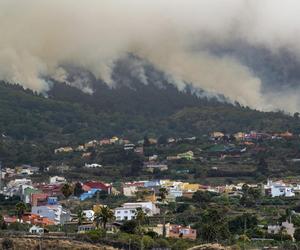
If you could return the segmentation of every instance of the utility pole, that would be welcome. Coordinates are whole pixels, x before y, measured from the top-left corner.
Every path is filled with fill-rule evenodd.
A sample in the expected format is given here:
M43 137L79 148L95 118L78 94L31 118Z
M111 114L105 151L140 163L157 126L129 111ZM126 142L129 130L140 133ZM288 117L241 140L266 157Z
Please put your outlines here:
M0 160L0 193L2 190L2 163Z

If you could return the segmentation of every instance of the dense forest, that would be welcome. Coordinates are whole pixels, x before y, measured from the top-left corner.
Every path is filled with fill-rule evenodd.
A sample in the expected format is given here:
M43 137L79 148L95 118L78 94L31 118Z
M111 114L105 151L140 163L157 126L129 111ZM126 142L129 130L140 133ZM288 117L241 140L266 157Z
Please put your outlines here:
M201 98L189 91L179 91L172 85L165 84L163 89L153 84L144 85L136 84L137 88L132 88L124 85L114 88L110 88L100 84L95 90L94 94L86 94L78 89L62 83L55 83L48 97L26 90L19 86L1 82L0 87L0 131L3 136L18 140L41 141L58 144L70 142L79 142L95 138L106 137L115 135L127 137L131 139L138 139L145 135L158 136L162 135L171 136L196 136L215 130L230 132L235 132L244 130L275 131L282 131L289 130L295 133L300 133L300 126L298 114L292 116L279 112L262 112L243 107L222 102L213 99Z

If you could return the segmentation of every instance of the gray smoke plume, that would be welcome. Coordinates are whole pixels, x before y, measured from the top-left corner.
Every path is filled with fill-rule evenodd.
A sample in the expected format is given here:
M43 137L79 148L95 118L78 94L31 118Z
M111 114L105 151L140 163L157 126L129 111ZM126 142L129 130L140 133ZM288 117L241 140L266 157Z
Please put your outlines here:
M299 87L280 92L269 87L270 91L263 91L263 80L249 67L233 54L216 54L211 51L211 46L227 47L239 42L256 47L263 47L275 55L284 48L299 58L300 52L300 15L300 3L295 0L287 0L283 2L278 0L262 0L258 1L238 0L221 0L217 1L205 0L151 0L100 0L0 0L0 78L13 83L20 83L25 87L41 92L49 90L49 84L44 80L46 75L60 81L66 81L67 76L61 65L72 65L85 68L93 73L95 77L100 78L113 87L112 73L114 61L130 53L146 60L170 76L181 90L184 82L188 82L211 93L220 93L232 100L251 107L264 110L282 109L292 113L300 109L300 104L297 97ZM137 64L133 68L132 74L139 76L144 84L148 83L141 66ZM84 83L75 83L87 93L93 93Z

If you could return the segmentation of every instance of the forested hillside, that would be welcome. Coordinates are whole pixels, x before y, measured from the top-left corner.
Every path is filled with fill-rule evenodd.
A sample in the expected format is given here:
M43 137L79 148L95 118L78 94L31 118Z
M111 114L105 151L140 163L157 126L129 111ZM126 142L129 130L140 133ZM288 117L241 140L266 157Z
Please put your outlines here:
M42 140L58 144L70 141L79 141L108 136L117 135L136 139L146 134L156 136L162 135L177 136L199 135L214 130L220 130L230 132L245 130L276 131L290 130L298 133L300 125L297 116L292 117L279 112L272 112L266 113L218 102L214 100L201 99L190 93L182 93L172 87L173 94L169 93L167 88L163 91L153 85L134 90L125 87L114 89L108 88L110 102L103 101L98 95L102 94L97 92L93 95L86 94L75 88L62 84L56 84L48 98L24 89L17 85L7 84L1 81L0 88L0 130L3 135L17 140ZM144 99L148 96L147 101Z

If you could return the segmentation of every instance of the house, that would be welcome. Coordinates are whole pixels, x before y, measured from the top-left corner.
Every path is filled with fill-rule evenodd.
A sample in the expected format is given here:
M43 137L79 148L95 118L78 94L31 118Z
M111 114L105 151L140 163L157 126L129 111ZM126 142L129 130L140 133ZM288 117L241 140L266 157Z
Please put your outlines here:
M113 144L117 143L119 140L119 138L115 136L114 136L110 139L110 143Z
M78 145L75 149L75 151L80 152L81 152L85 151L85 149L84 145Z
M54 176L49 178L49 183L52 184L62 184L67 182L65 178L65 177L58 176Z
M110 145L111 144L110 139L103 139L99 141L99 142L101 146L106 145Z
M25 213L22 217L22 221L25 223L34 225L45 226L53 225L55 224L54 221L51 220L47 218L41 217L40 215L28 213Z
M147 215L148 216L152 216L160 213L160 211L159 209L154 203L150 202L137 202L135 203L125 203L121 206L123 207L116 208L114 212L117 221L128 220L130 220L134 219L136 214L137 208L141 208Z
M82 187L84 191L87 191L91 189L97 189L105 191L109 194L111 193L112 186L109 184L107 184L102 182L92 181L88 181L90 182L85 182Z
M144 187L145 182L130 182L123 184L122 188L122 192L124 196L130 197L134 197L136 192L138 191L138 188Z
M178 154L177 157L179 159L192 160L194 159L194 155L193 151L186 151L188 152Z
M289 139L293 138L293 134L288 131L285 132L280 134L280 138L281 137L285 139Z
M85 163L84 167L87 168L101 168L102 166L102 165L95 163L89 164Z
M154 154L156 155L149 156L149 158L148 158L150 162L153 161L159 160L158 159L158 155Z
M174 238L181 238L185 239L196 240L197 236L197 231L189 226L185 227L180 225L173 225L171 224L169 228L169 237Z
M212 137L210 138L216 139L220 139L224 137L226 135L224 133L220 132L212 132L210 136Z
M237 133L236 133L232 136L238 141L240 141L245 139L245 133L243 132L239 132Z
M134 150L135 146L134 144L130 143L124 145L124 150L128 151L129 150Z
M135 153L139 155L143 155L144 154L144 150L143 146L139 146L141 147L136 147L134 150Z
M61 153L68 153L73 152L73 148L71 147L61 147L54 150L55 155L56 154Z
M77 231L77 233L85 233L96 229L96 228L94 224L82 224L84 225L79 225Z
M85 200L85 199L93 197L97 191L104 191L111 195L112 191L112 186L109 184L107 184L102 182L92 181L88 181L90 182L85 182L82 187L82 188L85 192L80 197L81 200Z
M54 184L46 184L40 183L42 184L36 184L35 187L36 188L40 190L41 190L41 192L49 195L50 196L61 196L62 194L61 190L62 184L58 183Z
M18 188L22 185L32 185L32 183L31 179L21 178L23 179L16 179L12 180L7 184L7 188Z
M154 172L154 169L156 169L160 171L164 171L168 170L168 166L165 164L156 163L152 162L147 162L149 163L145 163L144 165L147 171L152 172Z
M44 228L34 225L29 229L29 233L34 234L40 234L38 235L44 234Z
M69 221L71 220L71 216L70 211L57 204L58 205L50 205L36 206L32 206L31 213L39 215L39 216L47 218L53 221L54 221L55 224L64 224Z
M294 236L295 228L293 224L287 221L284 222L283 221L281 225L268 225L268 233L271 234L278 234L283 230L285 230L286 234L290 235L294 240Z
M90 141L84 144L84 147L87 148L94 148L98 145L98 141L97 140L93 140L91 141Z
M31 186L28 186L24 188L22 193L21 198L24 203L31 203L31 198L33 194L41 193L41 191L40 190L35 188Z
M95 214L94 210L83 210L83 213L86 219L90 221L93 221L94 219L94 214Z
M293 197L295 196L295 192L294 191L293 186L287 185L281 181L275 182L268 180L267 185L264 187L267 193L273 197L277 197L281 196L288 197Z
M166 232L166 237L175 238L181 238L185 239L196 240L197 236L197 230L193 229L189 226L184 226L167 223L165 226ZM155 227L151 228L150 229L160 235L163 235L163 224L159 224Z
M79 198L80 198L81 201L83 201L87 199L89 199L93 197L94 197L94 196L98 191L102 191L101 189L97 188L92 188L90 189L86 192L82 193Z

